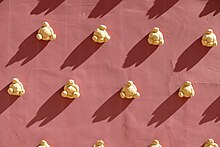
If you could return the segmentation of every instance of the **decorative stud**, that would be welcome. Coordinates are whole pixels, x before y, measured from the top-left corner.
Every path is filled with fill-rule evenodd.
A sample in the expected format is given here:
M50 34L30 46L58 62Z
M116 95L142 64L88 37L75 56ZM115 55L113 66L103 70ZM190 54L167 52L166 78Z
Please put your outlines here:
M212 29L207 29L207 30L204 34L201 41L203 46L210 47L212 47L217 46L218 42L217 44L217 39L215 34L214 33Z
M218 144L213 141L215 140L211 139L208 139L204 145L204 147L218 147Z
M139 98L140 97L140 93L137 92L137 89L133 82L134 81L128 81L123 87L120 93L121 98L129 98L127 99L135 98Z
M161 146L158 140L153 140L153 142L148 146L151 147L162 147L162 144Z
M104 141L102 140L98 140L95 145L92 146L94 147L104 147Z
M20 79L14 78L13 78L12 82L9 87L8 89L8 93L11 95L20 96L24 95L25 91L23 85L19 80Z
M178 93L179 97L182 97L180 98L184 97L189 98L189 97L193 97L195 94L195 92L191 82L190 81L186 81L181 88L180 88Z
M65 86L64 87L64 91L62 91L61 96L66 97L71 99L76 98L78 98L80 95L79 90L79 86L76 84L75 84L74 80L69 80Z
M109 41L111 37L109 35L106 30L107 30L107 26L103 25L100 25L99 28L98 28L94 31L93 36L92 38L94 42L103 43Z
M50 146L45 140L41 140L40 145L39 143L38 147L50 147Z
M158 27L157 27L153 28L153 29L150 33L148 37L148 43L154 45L163 45L164 43L163 35L160 31Z
M44 22L42 26L38 31L38 35L37 33L36 38L39 40L43 40L48 41L57 39L56 38L56 34L54 34L54 32L52 28L50 26L48 22Z

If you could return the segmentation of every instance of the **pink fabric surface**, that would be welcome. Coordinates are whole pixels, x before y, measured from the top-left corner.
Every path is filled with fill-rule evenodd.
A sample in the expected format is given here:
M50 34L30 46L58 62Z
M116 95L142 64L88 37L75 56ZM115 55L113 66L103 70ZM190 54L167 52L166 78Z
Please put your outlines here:
M212 28L219 39L220 29L220 4L219 0L95 0L0 0L0 26L1 30L0 41L0 89L0 146L33 147L37 145L41 139L47 140L51 147L71 147L75 146L90 147L99 139L104 139L106 147L147 147L153 139L159 139L164 147L199 147L209 138L215 139L220 144L219 126L220 114L220 46L214 47L209 50L201 46L200 39L207 28ZM133 80L141 94L141 98L133 100L121 100L118 93L127 80ZM48 21L57 35L57 39L48 43L36 40L35 36L37 30L41 25L43 21ZM74 79L80 87L81 97L74 100L65 99L60 96L61 90L68 79ZM91 33L101 24L108 25L108 31L111 36L111 40L103 45L95 44L91 39ZM147 44L146 36L154 26L158 26L164 35L165 44L156 48ZM24 96L18 98L7 95L7 88L13 77L19 78L24 85L26 92ZM185 80L190 80L193 84L196 93L195 97L187 100L178 98L176 92Z

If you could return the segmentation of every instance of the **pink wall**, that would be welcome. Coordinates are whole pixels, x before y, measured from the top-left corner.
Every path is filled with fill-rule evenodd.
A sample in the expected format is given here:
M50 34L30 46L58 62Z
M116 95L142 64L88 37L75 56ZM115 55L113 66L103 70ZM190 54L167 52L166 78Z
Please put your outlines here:
M135 0L20 0L0 0L0 27L1 31L0 40L0 90L0 141L1 147L15 146L20 147L35 147L41 139L45 139L54 147L71 147L75 146L90 147L99 139L103 139L108 147L147 147L154 138L158 138L164 147L200 147L207 138L213 138L220 144L219 126L220 116L220 46L208 50L200 45L200 38L207 28L212 28L220 40L220 4L219 0L154 0ZM142 98L131 101L120 99L118 95L119 90L127 80L133 80L139 89ZM61 89L68 79L74 79L80 87L81 97L73 101L60 97ZM58 39L47 43L35 39L36 31L41 25L43 21L48 21L54 29ZM158 26L164 35L166 44L155 49L148 45L145 37L154 26ZM109 42L102 45L96 44L91 41L91 33L101 24L108 25L108 31L112 38ZM11 97L6 93L8 85L13 77L19 78L25 86L26 94L19 98ZM182 85L185 80L192 80L197 96L187 100L179 99L175 91Z

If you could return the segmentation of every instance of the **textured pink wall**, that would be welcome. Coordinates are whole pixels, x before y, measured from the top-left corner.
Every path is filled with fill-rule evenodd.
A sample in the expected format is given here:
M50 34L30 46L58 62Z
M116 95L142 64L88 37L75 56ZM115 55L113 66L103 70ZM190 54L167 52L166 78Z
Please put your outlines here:
M208 50L200 45L200 37L208 27L213 28L219 40L220 30L220 0L154 0L100 0L0 0L0 27L1 31L0 40L0 90L0 141L1 147L15 146L20 147L35 147L41 139L45 139L54 147L71 147L75 146L90 147L99 139L103 139L106 143L106 147L147 147L154 138L158 138L164 147L200 147L207 138L213 138L220 144L219 126L220 116L220 46ZM118 95L119 90L127 80L133 80L141 93L141 98L132 101L120 99ZM47 43L35 39L36 31L46 19L54 29L57 36L57 40ZM75 100L64 99L60 97L61 88L72 77L80 87L81 97ZM91 32L102 23L108 26L108 31L112 38L109 42L102 45L94 44L91 40ZM145 37L154 26L159 26L165 37L165 45L155 48L148 45ZM9 96L6 92L8 85L13 77L18 77L23 83L27 93L19 98ZM187 100L177 98L176 90L182 85L185 80L192 80L197 96Z

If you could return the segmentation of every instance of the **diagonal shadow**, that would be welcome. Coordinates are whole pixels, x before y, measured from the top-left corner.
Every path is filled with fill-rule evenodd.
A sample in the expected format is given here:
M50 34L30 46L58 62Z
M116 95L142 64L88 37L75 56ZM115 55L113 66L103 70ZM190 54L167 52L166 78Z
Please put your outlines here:
M210 50L211 48L203 46L201 42L202 37L199 38L188 47L179 57L174 69L174 72L179 72L186 68L188 72L188 70L189 70L197 64Z
M99 43L95 43L92 39L93 33L91 33L88 37L81 42L70 54L65 60L63 64L62 64L60 68L61 70L67 67L73 67L72 71L78 67L83 63L99 49L103 44Z
M93 115L92 117L93 119L93 123L102 121L108 119L108 123L109 122L116 118L119 114L123 112L133 100L134 99L122 99L120 96L120 91L118 91L110 97L106 102L99 107Z
M0 3L4 1L5 0L0 0Z
M61 95L61 93L63 89L63 87L62 87L53 94L40 108L36 114L36 116L25 126L28 128L38 121L42 121L39 127L46 125L48 123L56 117L61 113L72 103L74 99L63 98Z
M125 68L127 68L135 64L135 67L139 66L142 63L155 52L158 47L159 46L151 45L147 42L147 40L149 33L147 36L143 37L129 52L127 55L127 56L124 62L122 67Z
M121 0L99 0L99 1L95 7L91 12L88 17L89 18L95 18L100 17L100 18L104 16L105 15L115 7L121 2L123 1Z
M9 95L7 91L9 87L10 83L8 85L3 88L0 92L0 114L1 114L11 106L11 105L20 97L16 96Z
M154 3L154 4L148 11L146 15L148 15L148 19L157 18L164 14L167 11L179 1L180 0L155 0Z
M160 105L152 114L152 118L151 119L148 123L147 126L149 126L155 123L157 123L155 127L155 128L159 126L163 123L168 119L185 104L188 99L189 98L182 98L178 97L178 93L179 89L178 89L161 104Z
M199 15L199 17L202 17L207 15L213 12L214 12L213 16L217 15L220 11L220 1L218 0L208 0L208 3L207 1L206 5L202 11Z
M46 15L53 11L55 9L66 0L37 0L39 1L36 7L32 10L30 14L32 15L34 15L32 14L37 15L45 11L48 11L44 14Z
M41 41L37 40L36 35L37 35L37 31L35 31L29 36L20 44L19 49L15 55L11 58L5 67L7 67L21 60L26 59L22 62L21 66L22 66L27 63L40 53L47 45L48 43L48 41Z
M219 108L220 104L220 95L212 104L208 106L208 107L204 112L202 115L203 117L201 121L199 123L200 125L206 123L210 121L215 120L215 124L216 123L219 121L220 121L220 106Z

